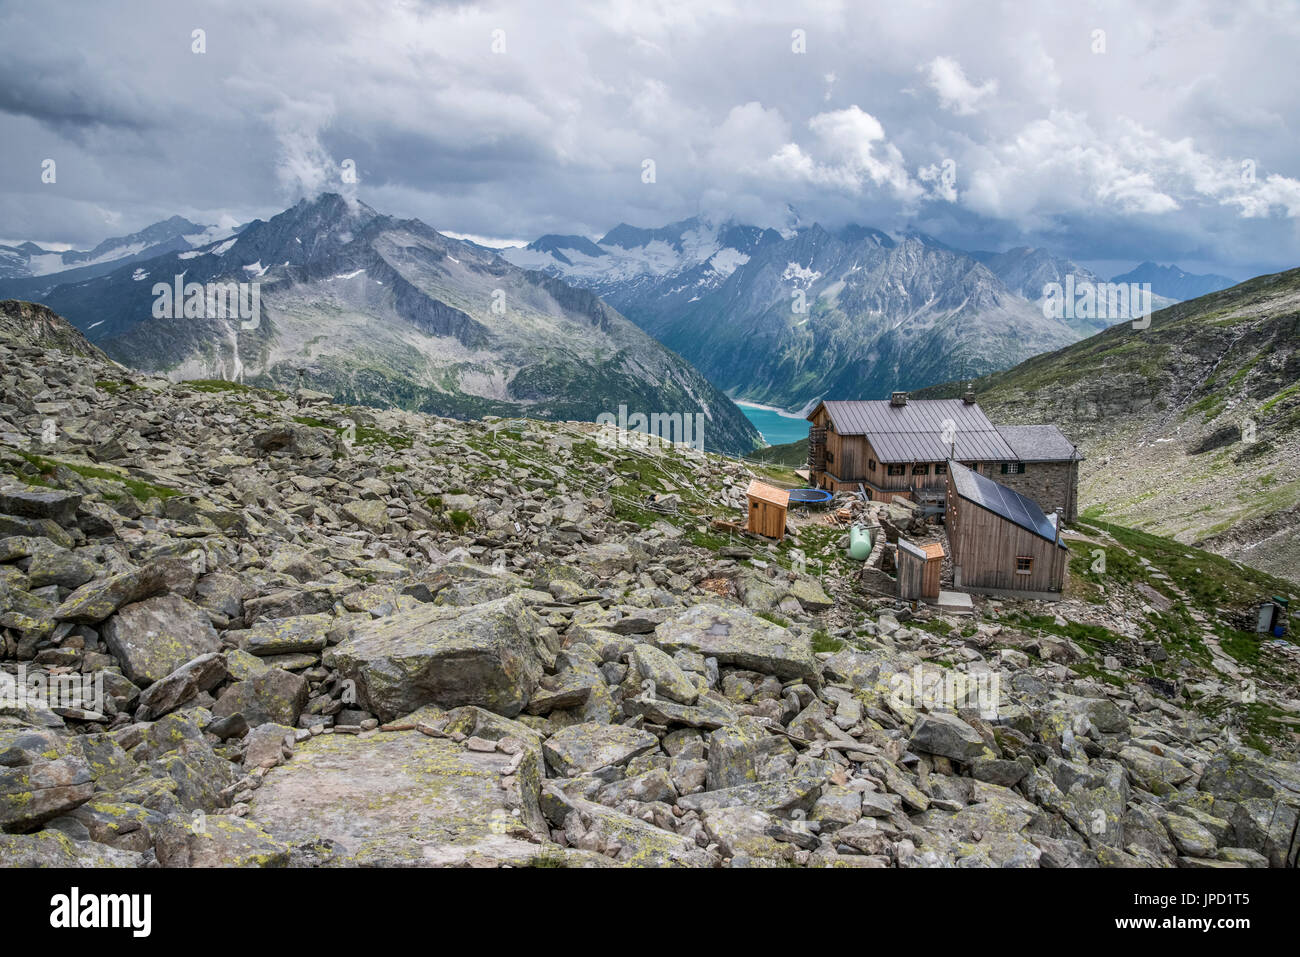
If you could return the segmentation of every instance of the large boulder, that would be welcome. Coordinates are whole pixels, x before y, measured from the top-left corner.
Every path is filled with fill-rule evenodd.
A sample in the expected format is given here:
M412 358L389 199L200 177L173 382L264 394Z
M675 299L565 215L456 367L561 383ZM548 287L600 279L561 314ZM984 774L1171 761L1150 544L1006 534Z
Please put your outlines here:
M1208 761L1197 787L1219 798L1235 801L1247 798L1261 798L1300 807L1300 765L1268 758L1259 752L1244 746L1237 745L1222 750Z
M83 759L74 754L18 766L0 768L0 828L11 831L29 830L40 824L77 807L91 798L94 786L89 767Z
M795 810L809 811L820 796L826 777L809 770L802 770L786 776L714 790L703 791L679 797L675 803L682 809L700 811L712 808L743 806L758 809L773 814L788 815Z
M967 762L984 755L988 749L985 742L974 728L954 715L943 712L935 712L919 716L914 727L908 746L910 750L943 756L958 761Z
M181 706L202 692L211 690L228 677L228 668L223 656L214 652L195 658L148 687L140 696L137 717L141 720L153 720Z
M92 580L101 569L101 565L94 559L92 549L69 550L50 545L34 550L27 571L29 588L38 588L53 584L64 588L75 589Z
M743 609L729 608L714 604L694 605L659 625L654 632L653 643L665 651L689 650L716 659L719 663L775 675L783 680L802 679L815 686L820 684L818 663L808 638L758 617Z
M650 822L563 792L553 784L547 784L543 794L543 806L551 823L564 830L566 840L579 849L597 854L618 864L631 867L717 867L717 857L710 851L702 849L690 838L656 826Z
M377 500L356 500L345 503L341 509L344 515L355 524L367 530L374 531L381 531L389 524L385 502Z
M1259 797L1250 797L1240 802L1233 814L1231 821L1238 845L1262 854L1268 859L1271 866L1279 868L1287 866L1288 856L1294 852L1294 837L1297 832L1297 819L1300 813L1295 805Z
M93 624L104 620L120 607L146 599L164 592L167 587L166 567L156 563L139 569L131 570L88 582L75 590L55 609L54 617L60 620L88 624Z
M337 668L344 678L355 681L359 703L387 722L429 703L448 708L473 704L513 718L523 709L545 669L539 649L539 621L516 595L465 608L425 605L407 613L358 625L351 636L327 652L326 663Z
M1158 755L1149 750L1134 746L1129 746L1119 750L1119 759L1127 766L1141 786L1146 790L1159 794L1165 794L1175 789L1193 777L1194 773L1174 759L1163 755Z
M143 687L162 679L196 657L221 651L220 639L208 616L192 602L169 593L125 606L104 626L103 635L109 649L122 665L123 672L131 681Z
M755 808L740 806L710 808L703 812L703 822L709 837L719 846L720 853L733 859L742 858L759 863L780 862L793 862L796 850L816 848L818 841L816 837L803 829L799 822L786 821Z
M763 724L754 718L746 718L733 725L714 730L709 736L707 789L711 791L755 783L758 779L758 764L760 755L769 736Z
M326 647L328 634L335 624L333 616L321 613L268 620L254 624L243 637L242 648L254 656L265 657L283 654L318 652Z
M289 848L270 837L260 825L240 818L226 815L184 816L172 815L156 831L156 854L159 864L165 867L282 867L288 865Z
M471 750L449 739L430 737L416 731L398 731L363 737L336 734L314 737L297 746L293 760L268 772L251 800L248 821L260 826L274 842L289 845L292 866L433 866L472 863L527 863L547 852L528 838L548 833L538 805L542 771L536 750L526 748L516 757L501 752ZM514 773L505 774L518 759Z
M283 453L300 458L318 458L332 455L341 449L342 443L334 431L324 428L293 424L280 424L254 434L251 439L252 445L258 450L265 453Z
M76 511L82 500L81 494L60 490L29 486L0 487L0 513L30 518L50 519L64 526L70 525L75 521Z
M58 868L81 867L108 868L141 867L144 863L144 856L137 852L113 848L105 844L85 841L75 841L62 831L47 828L34 834L0 835L0 859L7 868Z
M229 686L213 707L212 713L221 719L241 713L250 728L270 722L291 726L295 725L307 701L309 686L306 677L276 668L267 668Z
M685 705L692 705L699 697L699 690L670 656L652 645L642 643L635 646L629 654L629 665L635 669L642 679L653 683L655 693Z
M586 549L580 553L578 559L582 566L601 578L609 578L621 572L632 572L635 567L635 557L626 545L619 543L602 543Z
M658 748L658 738L652 733L623 725L604 724L592 722L572 725L562 729L546 740L543 747L548 764L561 776L574 776L604 767L627 764L630 758Z

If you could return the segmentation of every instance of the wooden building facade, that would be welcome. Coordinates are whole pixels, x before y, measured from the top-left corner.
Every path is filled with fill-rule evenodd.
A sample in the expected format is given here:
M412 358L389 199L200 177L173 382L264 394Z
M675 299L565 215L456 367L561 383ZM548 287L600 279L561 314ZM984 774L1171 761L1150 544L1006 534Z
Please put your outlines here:
M1031 499L957 463L949 461L946 520L952 564L953 588L993 595L1052 599L1059 598L1064 586L1069 549L1060 539L1060 517L1046 515Z
M1059 510L1068 522L1076 518L1078 462L1082 459L1074 445L1053 426L999 427L991 423L971 394L953 400L913 400L900 391L885 401L823 401L807 416L810 422L808 466L812 485L834 492L864 489L872 500L887 501L900 496L916 501L942 501L947 491L947 463L951 458L988 477L995 477L1034 499L1044 509Z

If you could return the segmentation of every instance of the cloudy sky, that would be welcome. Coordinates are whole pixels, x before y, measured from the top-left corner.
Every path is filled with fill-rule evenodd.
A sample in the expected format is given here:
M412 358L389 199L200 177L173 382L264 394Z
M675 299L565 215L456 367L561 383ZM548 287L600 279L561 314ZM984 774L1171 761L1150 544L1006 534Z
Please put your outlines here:
M918 228L962 248L1048 247L1109 274L1148 258L1238 278L1300 265L1300 128L1294 65L1300 45L1300 2L863 3L743 0L458 3L427 0L281 0L275 3L76 0L54 4L0 0L0 237L88 245L177 213L205 223L263 218L323 188L352 192L382 212L416 217L453 234L526 240L551 231L598 236L620 221L651 227L698 214L768 225L856 222L891 229ZM42 163L55 160L55 183L42 182ZM346 160L356 165L356 185L342 182Z

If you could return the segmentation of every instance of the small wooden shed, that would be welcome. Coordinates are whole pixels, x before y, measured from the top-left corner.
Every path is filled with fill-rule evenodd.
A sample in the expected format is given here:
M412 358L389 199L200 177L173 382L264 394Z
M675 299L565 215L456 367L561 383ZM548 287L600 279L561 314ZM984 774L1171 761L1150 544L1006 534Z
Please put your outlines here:
M750 532L779 540L784 538L789 500L789 492L753 479L747 489L748 509L748 517L747 528Z
M899 597L905 600L935 600L939 597L942 562L945 554L941 544L916 545L900 537L898 541L898 579Z
M954 589L1000 596L1053 600L1062 596L1069 552L1068 547L1060 538L1060 518L1046 515L1033 500L950 460L945 520L952 559Z

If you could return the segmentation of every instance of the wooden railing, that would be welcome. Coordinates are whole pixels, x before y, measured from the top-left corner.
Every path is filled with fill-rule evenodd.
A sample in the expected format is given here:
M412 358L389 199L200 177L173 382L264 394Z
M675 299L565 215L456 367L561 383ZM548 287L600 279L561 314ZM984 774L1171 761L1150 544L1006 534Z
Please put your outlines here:
M811 427L809 437L808 467L811 471L820 472L825 470L826 460L826 432L825 428Z

